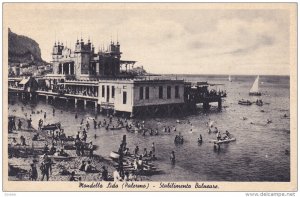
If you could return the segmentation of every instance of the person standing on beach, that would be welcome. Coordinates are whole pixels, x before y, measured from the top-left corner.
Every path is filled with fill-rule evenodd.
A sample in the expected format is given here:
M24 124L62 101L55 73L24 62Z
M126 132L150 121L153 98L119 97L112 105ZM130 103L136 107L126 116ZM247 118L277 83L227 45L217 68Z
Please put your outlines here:
M108 181L108 172L105 166L103 166L102 169L103 169L101 175L102 181Z
M35 163L31 163L33 164L30 164L31 168L29 173L30 175L30 180L35 181L37 180L38 176L38 174Z
M18 126L18 130L21 130L22 124L21 118L20 120L19 118Z
M40 169L42 173L42 176L41 181L43 181L45 176L46 176L46 180L49 181L49 174L52 174L52 163L51 159L46 155L48 154L44 154Z
M151 149L153 154L155 154L155 145L153 141Z
M170 160L173 166L175 163L175 153L176 152L172 151L170 156Z
M94 129L98 128L97 127L97 122L94 118L93 121L94 125Z
M89 151L89 158L92 159L93 157L93 147L94 149L92 142L93 141L91 141L88 147Z

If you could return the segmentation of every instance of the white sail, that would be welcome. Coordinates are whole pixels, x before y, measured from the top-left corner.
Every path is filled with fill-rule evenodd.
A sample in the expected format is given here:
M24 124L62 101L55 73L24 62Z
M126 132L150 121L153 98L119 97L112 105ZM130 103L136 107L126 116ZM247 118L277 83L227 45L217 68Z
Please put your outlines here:
M231 76L229 74L229 79L228 77L229 82L232 82Z
M250 93L259 93L259 76L257 76L257 77L253 84L251 90L250 88Z

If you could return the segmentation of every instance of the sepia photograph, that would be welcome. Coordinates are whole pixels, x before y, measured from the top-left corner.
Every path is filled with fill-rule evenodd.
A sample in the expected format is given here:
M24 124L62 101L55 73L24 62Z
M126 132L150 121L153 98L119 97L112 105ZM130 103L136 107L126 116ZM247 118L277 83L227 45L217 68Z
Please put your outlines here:
M72 191L88 189L111 191L133 190L140 191L216 191L277 190L297 191L297 26L297 3L91 3L3 3L3 177L4 191Z

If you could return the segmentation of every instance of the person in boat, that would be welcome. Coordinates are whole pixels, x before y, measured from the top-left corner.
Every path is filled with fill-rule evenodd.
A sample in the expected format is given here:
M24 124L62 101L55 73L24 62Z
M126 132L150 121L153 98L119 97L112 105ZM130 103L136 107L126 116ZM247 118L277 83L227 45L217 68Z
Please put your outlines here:
M201 144L202 142L202 138L198 138L198 143Z
M102 169L101 177L102 181L108 181L108 172L105 166L103 166Z
M137 167L138 170L143 170L143 161L142 157L144 156L140 155L138 160L137 163L138 164Z
M143 151L142 157L147 157L148 155L147 149L145 147L144 149L144 153Z
M124 180L125 182L130 181L129 176L129 172L127 170L124 174Z
M92 172L94 168L91 164L91 161L89 160L86 165L85 168L85 172L87 173L91 173Z
M129 149L130 148L126 148L124 152L124 154L125 156L130 154Z
M229 136L231 136L229 132L228 131L228 130L225 131L225 135L224 139L231 139L231 137Z
M80 171L85 171L85 167L86 165L85 161L82 161L82 162L79 168Z
M22 128L22 123L21 119L19 119L18 126L18 130L21 130Z
M26 146L26 141L24 136L22 134L20 137L20 142L21 146Z
M56 151L56 149L53 143L52 143L51 147L49 151L49 153L50 155L55 153Z
M139 147L137 145L134 151L135 156L139 155Z
M61 149L58 156L62 156L66 157L70 156L63 150L65 149Z
M163 132L167 133L165 132L167 132L167 128L164 126Z
M117 182L122 181L122 178L121 178L119 170L118 169L113 172L113 176L114 182Z
M170 156L170 160L173 165L175 164L175 153L176 152L172 151Z
M17 141L14 137L11 144L12 146L16 146L20 144L17 143Z
M65 132L64 134L64 129L61 129L60 132L60 138L62 141L67 138Z
M170 133L171 129L168 125L168 133Z
M221 134L219 130L217 133L217 141L220 141L221 139Z
M79 178L75 177L75 171L72 171L70 178L69 176L69 181L78 181L78 179Z
M36 134L35 133L32 139L33 141L37 141L39 138L39 133Z

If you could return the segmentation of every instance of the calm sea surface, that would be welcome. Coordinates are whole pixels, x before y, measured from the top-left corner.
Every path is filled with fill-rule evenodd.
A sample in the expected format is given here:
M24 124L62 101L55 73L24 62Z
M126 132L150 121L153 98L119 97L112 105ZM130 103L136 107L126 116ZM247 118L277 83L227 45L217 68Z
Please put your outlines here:
M160 174L152 176L150 180L157 181L290 181L290 155L284 153L290 150L290 118L283 118L284 113L290 116L290 79L286 76L260 76L260 87L263 94L260 98L267 104L260 107L255 105L249 106L238 105L238 100L243 98L255 101L257 97L249 97L248 93L256 76L231 76L232 82L228 82L228 76L202 76L181 75L177 76L166 76L166 78L175 78L193 82L204 81L211 83L221 83L225 85L213 86L215 88L227 91L228 95L224 100L222 112L217 112L217 106L212 106L211 111L206 114L200 110L197 114L184 117L168 118L154 118L144 119L146 124L161 131L164 126L176 126L178 132L173 132L157 136L153 136L129 133L125 130L107 131L103 128L94 130L93 128L89 130L88 135L91 140L100 147L96 152L104 157L108 158L111 151L118 149L123 135L127 134L127 143L131 152L137 144L141 149L146 148L150 149L152 142L156 143L157 167L164 172ZM67 107L64 103L56 107L41 100L35 103L25 105L10 96L10 101L14 100L13 104L9 104L10 114L16 109L15 115L23 117L26 111L30 115L31 109L47 111L47 123L60 121L67 135L74 135L78 131L81 118L95 117L93 109L84 110L79 108ZM216 138L215 134L208 134L206 123L212 119L221 132L229 131L237 140L231 143L222 145L220 152L214 152L212 144L208 141ZM174 138L179 132L184 136L185 141L183 145L174 145ZM172 166L169 160L169 154L174 149L176 156L176 164ZM33 125L36 126L38 121L44 115L38 114L33 114ZM197 140L200 133L203 137L203 145L198 145ZM104 120L104 116L98 115L97 121ZM53 107L57 109L54 117L52 114ZM267 119L273 120L271 124L267 124ZM180 120L183 124L177 124L176 119ZM77 111L78 119L73 118ZM24 106L24 112L21 111L20 106ZM241 118L247 116L247 121ZM192 124L187 124L188 119ZM98 136L95 140L94 134Z

